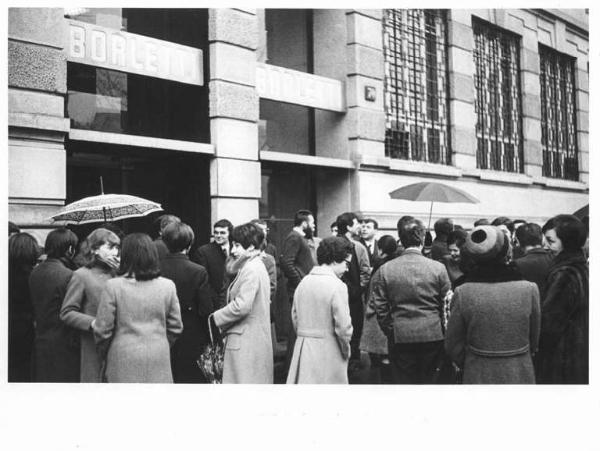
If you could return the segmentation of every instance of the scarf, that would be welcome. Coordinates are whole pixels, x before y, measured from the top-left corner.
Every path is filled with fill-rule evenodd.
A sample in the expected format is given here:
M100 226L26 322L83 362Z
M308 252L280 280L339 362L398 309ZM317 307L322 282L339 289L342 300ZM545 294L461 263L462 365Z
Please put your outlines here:
M522 280L524 279L514 264L490 263L492 264L481 264L477 265L468 272L465 277L464 283L497 283Z
M225 263L225 268L226 276L229 280L233 280L248 261L257 256L261 254L262 251L258 250L254 250L241 257L236 258L232 256L228 257Z

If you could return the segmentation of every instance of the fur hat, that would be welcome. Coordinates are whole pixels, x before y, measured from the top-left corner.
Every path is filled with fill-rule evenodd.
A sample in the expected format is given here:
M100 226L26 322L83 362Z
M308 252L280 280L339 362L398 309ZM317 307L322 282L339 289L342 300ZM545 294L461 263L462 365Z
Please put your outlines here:
M506 256L508 249L508 240L506 236L499 227L484 225L476 227L468 234L464 247L464 252L470 256L475 262L488 262L501 259Z

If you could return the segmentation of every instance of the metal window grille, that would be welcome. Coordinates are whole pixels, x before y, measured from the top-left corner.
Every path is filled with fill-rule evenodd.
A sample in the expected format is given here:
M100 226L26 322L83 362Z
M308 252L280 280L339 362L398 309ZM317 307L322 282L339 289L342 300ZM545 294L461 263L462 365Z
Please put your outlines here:
M473 20L475 44L473 54L475 65L475 109L477 117L476 127L477 145L477 164L478 168L510 172L523 172L523 156L521 97L519 75L519 38L488 24Z
M574 59L544 46L539 46L540 61L541 113L543 163L543 176L574 180L579 180L578 163L578 155L576 129L575 72Z
M395 158L445 164L449 164L447 75L446 24L446 13L441 10L397 9L385 10L383 25L384 51L384 97L386 116L386 134L385 143L386 155Z

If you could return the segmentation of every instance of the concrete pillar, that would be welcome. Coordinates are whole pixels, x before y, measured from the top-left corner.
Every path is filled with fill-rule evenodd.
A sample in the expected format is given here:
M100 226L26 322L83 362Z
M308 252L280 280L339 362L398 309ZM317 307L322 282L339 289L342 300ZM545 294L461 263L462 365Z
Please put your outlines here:
M474 41L471 18L471 14L465 10L453 10L449 10L448 26L449 98L450 130L452 158L452 165L465 169L473 169L477 168L476 154L477 150L476 127L476 115L474 107L474 84L475 66L473 58Z
M215 157L212 161L210 170L211 224L222 218L226 218L235 224L240 224L258 217L258 201L261 189L261 172L258 160L258 137L259 99L255 89L256 57L255 53L258 43L258 21L255 10L247 9L210 9L209 14L209 43L210 65L209 94L209 110L211 133L211 142L215 148Z
M576 100L576 114L577 136L578 154L579 176L579 181L589 184L589 83L588 60L587 56L579 55L576 61L576 74L575 78Z
M64 116L64 97L66 93L66 59L63 51L64 21L62 8L9 8L8 51L8 72L9 178L8 191L9 219L22 227L35 230L51 224L48 217L64 204L66 196L66 154L64 146L64 138L69 129L69 122ZM38 239L46 233L40 231Z

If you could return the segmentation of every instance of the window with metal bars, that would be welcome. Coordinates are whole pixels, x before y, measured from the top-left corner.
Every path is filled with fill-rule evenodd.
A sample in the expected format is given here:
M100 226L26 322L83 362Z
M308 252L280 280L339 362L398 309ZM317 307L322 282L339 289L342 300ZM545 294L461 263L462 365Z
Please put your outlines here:
M475 65L475 109L477 117L476 127L477 145L477 168L511 172L523 172L523 151L521 94L519 74L519 37L482 21L474 19L473 24L475 43L473 54Z
M384 14L383 28L384 48L384 92L386 119L386 130L385 145L386 155L395 158L443 164L449 164L448 111L447 79L446 12L442 10L396 9L387 9Z
M539 45L540 63L542 149L543 153L543 176L572 180L579 180L575 96L575 59L547 47Z

